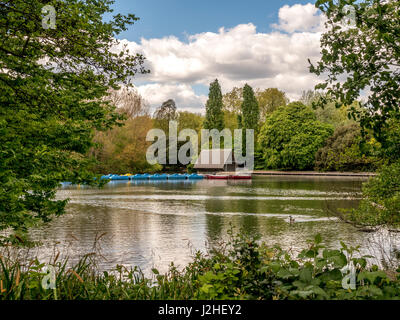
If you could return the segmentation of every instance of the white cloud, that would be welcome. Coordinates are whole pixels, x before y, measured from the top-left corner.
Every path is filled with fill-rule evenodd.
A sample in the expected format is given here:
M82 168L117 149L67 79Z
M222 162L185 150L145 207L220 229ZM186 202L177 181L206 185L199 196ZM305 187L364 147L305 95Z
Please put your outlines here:
M312 89L317 82L317 78L308 72L308 58L315 62L320 58L320 39L322 28L323 18L312 4L301 5L297 4L290 7L286 5L279 10L279 24L274 26L275 30L269 33L259 33L252 23L238 25L231 29L220 28L217 33L207 32L189 36L187 42L181 41L177 38L172 36L159 39L143 39L138 43L122 40L120 44L125 44L134 52L141 52L147 59L147 65L151 72L147 75L141 75L137 77L137 85L139 90L153 107L158 106L164 101L171 98L177 102L177 106L181 109L202 111L207 97L195 93L191 86L201 84L208 86L211 81L218 77L224 92L235 86L241 86L247 83L256 88L277 87L287 93L290 98L295 99L299 97L302 90ZM144 82L148 84L139 85Z
M297 4L290 6L286 5L279 9L279 24L273 24L272 26L277 29L292 33L297 31L302 32L314 32L323 30L324 21L323 16L319 15L319 10L313 4L309 3L305 5Z
M152 84L148 84L136 86L138 91L147 101L149 101L152 107L152 111L154 111L154 108L160 106L164 102L171 98L174 99L179 110L186 110L194 112L200 112L205 103L208 97L200 95L196 95L194 91L190 85L186 84L165 84L156 83Z

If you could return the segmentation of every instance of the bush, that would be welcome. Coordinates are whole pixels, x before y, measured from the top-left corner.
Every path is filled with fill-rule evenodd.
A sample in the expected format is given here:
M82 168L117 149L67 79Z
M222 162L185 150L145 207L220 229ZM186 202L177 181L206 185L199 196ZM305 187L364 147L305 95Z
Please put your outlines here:
M400 225L400 161L399 161L390 165L383 166L376 177L371 178L368 182L363 185L363 197L358 208L349 211L345 211L345 218L357 224L375 226L385 225L399 227Z
M361 130L358 124L349 124L351 125L342 126L337 128L332 136L328 138L324 146L317 151L315 158L315 169L321 171L374 171L377 169L379 162L375 154L379 148L378 142L377 144L373 138L366 137L367 142L362 150L361 145L363 141L361 135Z
M326 140L333 132L333 126L317 121L313 110L299 102L294 102L286 106L278 108L266 121L262 127L258 138L257 159L257 168L272 169L299 170L313 169L315 160L315 154L320 147L324 144Z

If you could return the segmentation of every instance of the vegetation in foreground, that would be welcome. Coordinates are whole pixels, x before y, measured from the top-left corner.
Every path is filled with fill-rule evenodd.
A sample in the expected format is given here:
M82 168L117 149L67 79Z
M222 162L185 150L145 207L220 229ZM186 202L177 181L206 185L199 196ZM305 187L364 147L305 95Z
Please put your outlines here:
M100 272L96 266L96 258L94 254L85 255L73 268L67 267L67 260L59 262L56 255L53 264L56 271L55 280L55 288L44 290L42 283L51 278L42 269L45 265L36 260L32 261L28 264L12 261L3 256L0 257L0 299L5 300L55 299L112 300L155 300L224 299L279 300L328 299L332 300L363 299L398 299L400 295L400 277L397 272L390 274L369 263L367 256L360 256L357 248L347 247L343 242L340 250L332 250L324 247L319 234L310 242L308 247L295 257L293 254L278 247L270 247L253 237L242 235L235 235L230 231L230 240L209 249L206 253L196 252L191 263L182 270L178 270L172 262L167 273L162 275L154 268L152 278L146 278L138 268L128 269L123 266L117 266L115 270ZM354 266L355 282L353 287L349 276L346 281L346 267Z

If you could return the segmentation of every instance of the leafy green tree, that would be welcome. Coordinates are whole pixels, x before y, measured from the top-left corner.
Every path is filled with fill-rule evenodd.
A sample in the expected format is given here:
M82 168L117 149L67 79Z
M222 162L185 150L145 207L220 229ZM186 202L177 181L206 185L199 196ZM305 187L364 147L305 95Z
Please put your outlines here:
M319 149L316 155L316 159L315 168L320 171L372 171L376 170L380 162L377 156L381 145L373 138L369 137L365 137L367 141L365 142L361 135L361 127L357 124L353 123L353 124L342 126L337 128L332 136L327 139L325 146Z
M224 94L223 97L223 109L226 111L237 114L240 111L241 105L243 101L243 88L234 87L231 91Z
M326 26L328 30L321 37L322 57L316 66L311 65L310 71L318 75L327 75L327 79L315 88L326 90L328 96L335 100L337 106L343 105L350 105L365 92L369 93L361 104L361 111L351 107L349 115L359 120L363 130L372 129L373 134L382 145L383 154L392 164L381 169L381 174L366 184L363 191L363 200L360 205L359 209L354 211L350 219L360 224L368 223L398 225L400 197L398 195L398 187L400 183L398 138L390 132L393 125L395 133L400 117L400 44L400 20L399 16L400 2L392 0L385 1L371 0L358 1L354 0L318 0L316 4L325 14L327 18ZM354 26L347 26L341 23L349 12L349 4L354 12ZM323 98L319 104L326 103Z
M124 118L111 103L103 99L110 88L117 89L119 84L127 83L137 72L147 72L143 67L144 56L132 54L115 39L117 35L138 20L134 15L116 15L107 23L102 17L112 11L110 7L113 2L109 0L83 1L74 0L56 1L36 1L15 0L0 2L0 226L0 230L12 231L9 240L22 235L28 228L40 222L45 222L63 213L67 201L55 200L56 189L63 180L78 184L98 184L93 179L93 174L88 168L92 161L85 156L92 146L95 130L107 130ZM56 25L51 28L44 28L42 11L43 5L52 5L56 12ZM119 50L112 50L119 46Z
M335 129L339 127L357 123L355 120L348 118L348 111L350 108L344 105L338 108L337 109L336 105L334 101L328 102L327 100L326 104L320 106L315 109L316 116L319 121L333 125ZM312 107L319 102L320 99L324 98L324 93L311 90L303 91L300 101L306 105ZM353 103L356 110L360 110L358 101Z
M222 110L223 108L223 102L220 84L217 79L210 84L209 96L206 105L206 117L204 123L204 128L209 130L214 129L221 131L224 129L224 118Z
M283 106L287 104L289 100L284 92L276 88L259 89L259 88L254 91L259 107L260 113L260 118L263 122L268 114L269 114L276 110L279 106ZM224 94L223 99L224 110L228 111L233 113L240 114L243 101L243 88L234 87L230 92Z
M326 140L333 132L333 126L317 121L315 114L311 108L306 106L299 102L293 102L284 107L279 108L269 116L260 131L258 138L258 147L257 154L261 155L262 163L261 167L268 169L302 170L314 168L315 156L318 149L323 146ZM259 163L258 168L261 168Z
M275 111L278 107L287 105L289 101L284 92L276 88L269 88L264 90L257 89L255 93L259 106L260 112L260 116L261 120L265 120L268 115Z
M189 112L187 111L180 111L177 118L178 124L178 131L180 131L184 129L190 129L194 130L199 134L202 128L204 120L204 116L201 115L201 114Z
M327 95L337 102L337 106L346 105L351 105L366 91L370 91L361 105L363 107L361 111L351 107L350 115L359 119L362 127L373 129L374 134L380 142L385 138L381 134L383 128L387 126L387 119L392 118L400 119L400 75L399 71L400 61L400 20L399 16L400 8L400 2L391 0L387 1L369 0L358 1L354 0L318 0L315 5L324 12L327 18L326 26L328 30L321 37L322 58L315 66L311 64L310 71L318 75L328 75L326 81L318 85L315 89L326 89ZM346 21L346 16L349 12L349 5L354 9L356 26L352 27L347 26L341 21ZM346 75L346 79L342 82L342 75Z

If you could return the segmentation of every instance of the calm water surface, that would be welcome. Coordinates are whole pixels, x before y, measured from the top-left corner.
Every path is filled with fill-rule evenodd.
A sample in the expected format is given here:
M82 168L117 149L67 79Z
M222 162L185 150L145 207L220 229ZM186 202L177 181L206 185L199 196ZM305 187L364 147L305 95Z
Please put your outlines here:
M39 249L38 255L45 258L52 254L54 247L73 258L92 251L94 239L105 232L101 239L102 253L107 260L101 261L101 268L108 269L114 267L118 264L137 265L146 271L155 266L165 272L171 261L182 267L190 260L191 248L204 250L206 242L225 238L230 225L244 229L249 232L261 234L263 239L272 245L276 244L297 250L306 246L306 240L318 233L322 233L326 246L335 247L339 245L339 240L355 244L365 245L368 234L356 231L352 226L343 223L330 216L328 208L349 208L357 206L363 178L315 177L296 177L274 176L272 177L257 177L250 181L217 181L213 180L170 182L111 182L102 189L72 186L60 189L57 197L61 199L70 198L67 214L55 220L47 226L32 231L32 237L43 242L44 246ZM296 219L294 224L289 224L289 215Z

